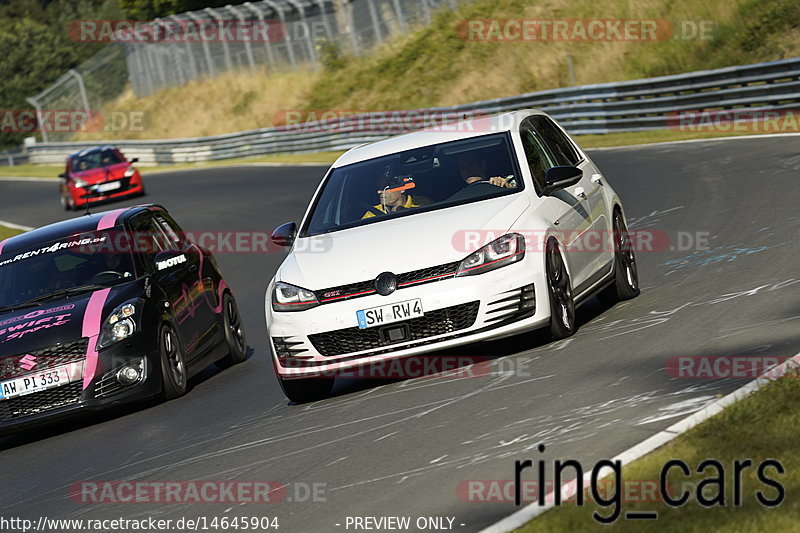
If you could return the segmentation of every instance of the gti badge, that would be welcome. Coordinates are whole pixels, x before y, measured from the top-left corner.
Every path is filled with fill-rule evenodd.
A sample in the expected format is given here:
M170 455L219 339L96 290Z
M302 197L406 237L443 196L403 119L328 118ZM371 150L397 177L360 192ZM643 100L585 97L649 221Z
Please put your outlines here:
M28 354L24 355L19 361L20 367L27 371L33 369L37 364L35 356Z
M394 274L390 272L386 272L379 274L375 280L375 289L377 293L383 296L387 296L395 291L397 287L397 280Z

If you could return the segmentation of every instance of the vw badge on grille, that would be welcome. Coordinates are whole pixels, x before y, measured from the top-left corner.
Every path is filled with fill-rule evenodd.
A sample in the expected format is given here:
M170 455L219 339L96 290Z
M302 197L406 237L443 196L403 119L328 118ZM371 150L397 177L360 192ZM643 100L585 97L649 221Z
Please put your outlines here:
M375 289L377 293L383 296L387 296L395 291L397 287L397 280L394 274L390 272L386 272L379 274L375 280Z

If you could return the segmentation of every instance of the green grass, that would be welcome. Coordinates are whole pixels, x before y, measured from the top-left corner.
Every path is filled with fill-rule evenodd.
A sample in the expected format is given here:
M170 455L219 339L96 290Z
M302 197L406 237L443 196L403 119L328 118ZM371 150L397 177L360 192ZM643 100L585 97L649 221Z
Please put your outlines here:
M15 229L0 225L0 241L4 240L15 235L17 235L24 232L21 230Z
M620 517L612 526L602 526L590 516L596 510L606 517L611 511L590 503L580 507L568 502L547 512L527 524L518 532L611 531L730 533L765 531L799 531L800 501L796 496L800 488L800 457L797 452L797 429L800 425L800 379L784 378L772 383L675 439L663 447L623 468L622 480L658 480L662 466L670 459L681 459L694 470L705 459L714 458L725 466L725 491L727 503L725 507L703 508L693 495L685 506L672 508L663 503L643 502L623 502ZM751 459L755 466L770 458L780 460L786 472L781 476L773 469L767 469L767 476L780 482L785 489L786 499L777 508L766 508L757 501L755 493L761 490L767 498L775 498L778 492L758 481L755 467L746 469L742 475L742 507L733 506L733 461ZM714 469L684 478L678 469L673 469L669 478L677 489L682 481L698 482L716 475ZM658 511L658 519L653 521L626 521L623 514L629 511ZM711 497L717 488L712 487L706 495Z

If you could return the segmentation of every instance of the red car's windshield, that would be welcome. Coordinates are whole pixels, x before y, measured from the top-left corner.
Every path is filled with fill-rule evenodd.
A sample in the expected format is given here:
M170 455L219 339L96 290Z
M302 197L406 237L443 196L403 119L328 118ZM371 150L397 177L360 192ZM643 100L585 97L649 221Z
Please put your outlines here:
M120 163L126 161L117 151L110 149L103 149L77 155L72 160L71 169L74 173L92 169L101 168Z

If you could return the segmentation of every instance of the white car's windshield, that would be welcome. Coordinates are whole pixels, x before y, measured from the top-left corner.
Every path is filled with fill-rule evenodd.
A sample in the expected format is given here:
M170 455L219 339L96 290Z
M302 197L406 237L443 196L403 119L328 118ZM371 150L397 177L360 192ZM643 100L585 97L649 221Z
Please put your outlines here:
M475 201L516 192L523 187L507 133L499 133L480 137L422 147L333 169L316 200L301 235L310 236L383 220Z

